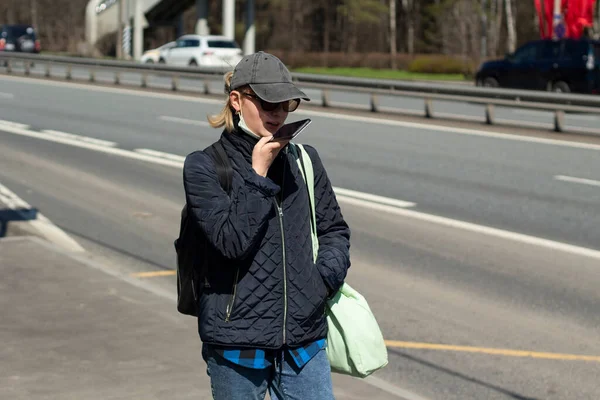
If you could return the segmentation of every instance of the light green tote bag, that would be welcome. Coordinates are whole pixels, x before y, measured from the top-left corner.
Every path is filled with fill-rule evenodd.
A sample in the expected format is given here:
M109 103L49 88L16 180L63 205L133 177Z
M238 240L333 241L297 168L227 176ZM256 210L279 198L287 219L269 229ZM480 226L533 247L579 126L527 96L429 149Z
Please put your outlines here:
M327 302L326 310L328 325L327 348L326 349L332 372L364 378L388 364L387 350L384 339L377 322L365 298L345 282L334 297ZM296 155L297 159L308 189L311 202L311 223L314 261L316 261L319 246L316 228L316 219L314 195L314 173L310 157L302 145L292 145L291 147L296 154L298 149L301 153Z

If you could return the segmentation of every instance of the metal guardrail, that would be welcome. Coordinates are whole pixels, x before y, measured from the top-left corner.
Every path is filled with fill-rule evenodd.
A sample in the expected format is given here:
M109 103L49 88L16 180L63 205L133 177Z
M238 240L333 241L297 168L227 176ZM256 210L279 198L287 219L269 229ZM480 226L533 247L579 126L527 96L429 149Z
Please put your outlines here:
M565 113L600 113L600 96L491 88L451 85L444 83L428 83L375 79L367 79L310 74L292 73L293 80L303 87L321 90L323 107L334 106L330 99L330 92L335 91L370 94L370 110L376 112L381 111L378 96L400 96L424 99L424 113L427 118L434 118L433 100L445 100L485 105L485 120L489 125L495 122L495 106L501 106L554 112L554 126L556 131L561 132L565 131ZM225 71L221 69L174 67L161 64L140 64L133 62L83 58L0 52L0 67L4 64L6 73L13 73L13 66L23 63L25 75L29 75L33 64L45 64L45 76L50 78L52 66L66 66L65 79L71 80L73 67L89 69L89 80L94 82L97 71L109 71L115 74L114 84L121 84L121 74L125 72L141 74L140 87L148 87L148 77L151 75L171 78L171 90L179 91L179 79L184 78L203 80L203 93L210 94L209 82L221 78Z

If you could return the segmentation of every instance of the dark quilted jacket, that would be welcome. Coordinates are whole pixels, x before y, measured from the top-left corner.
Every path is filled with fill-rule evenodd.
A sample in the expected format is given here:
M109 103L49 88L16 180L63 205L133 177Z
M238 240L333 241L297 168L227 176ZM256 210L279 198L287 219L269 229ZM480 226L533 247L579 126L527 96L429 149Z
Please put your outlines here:
M234 170L230 197L220 186L213 161L202 151L193 152L186 158L184 168L184 184L187 202L191 205L193 216L208 239L209 245L206 254L209 261L207 276L199 302L200 315L198 319L200 338L205 343L266 348L300 345L327 336L327 324L324 312L328 294L335 293L343 283L350 265L349 250L350 231L344 220L325 170L315 149L305 145L313 164L315 179L315 197L319 243L320 247L316 265L313 261L310 228L310 207L307 189L293 154L286 148L282 150L269 170L267 178L259 176L251 167L251 153L256 140L243 133L223 133L221 139Z

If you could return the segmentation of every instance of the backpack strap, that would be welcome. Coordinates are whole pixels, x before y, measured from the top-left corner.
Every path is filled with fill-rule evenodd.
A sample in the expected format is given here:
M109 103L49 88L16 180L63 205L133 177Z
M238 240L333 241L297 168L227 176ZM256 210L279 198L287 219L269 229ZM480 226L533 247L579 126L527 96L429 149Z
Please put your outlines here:
M233 169L230 161L225 151L225 149L220 140L205 149L205 151L214 161L218 178L221 186L228 196L231 194Z

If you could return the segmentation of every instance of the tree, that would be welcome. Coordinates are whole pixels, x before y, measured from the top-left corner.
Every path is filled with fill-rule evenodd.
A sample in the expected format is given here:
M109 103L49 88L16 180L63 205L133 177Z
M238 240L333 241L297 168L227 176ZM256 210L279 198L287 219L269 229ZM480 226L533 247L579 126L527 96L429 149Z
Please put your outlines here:
M511 53L515 51L516 45L516 37L515 20L513 14L512 0L505 0L506 10L507 25L508 37L508 51Z
M359 26L367 24L378 24L381 14L387 13L388 8L377 0L343 0L342 4L337 7L337 12L345 19L346 33L349 33L345 50L349 52L353 52L357 50L357 43L359 31Z
M396 38L397 34L396 27L396 0L390 0L389 12L390 24L390 45L391 67L393 69L397 69L397 61L396 57L397 53L397 45Z

